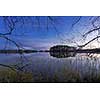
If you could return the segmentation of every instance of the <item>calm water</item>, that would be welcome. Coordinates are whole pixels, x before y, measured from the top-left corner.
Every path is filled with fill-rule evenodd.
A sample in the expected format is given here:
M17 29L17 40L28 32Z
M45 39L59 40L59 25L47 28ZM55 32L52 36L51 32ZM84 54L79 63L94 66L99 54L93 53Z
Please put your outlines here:
M100 72L100 54L73 54L69 55L71 54L66 55L66 54L63 56L58 56L58 54L41 53L32 53L30 54L26 54L22 55L16 54L0 54L1 58L0 56L0 63L3 64L10 65L18 69L19 70L23 71L30 72L34 75L32 76L36 75L34 76L39 76L40 74L40 72L43 77L49 76L47 77L52 79L53 76L57 74L60 78L61 79L63 79L64 75L67 77L68 77L73 74L74 77L76 74L80 75L81 79L82 78L86 76L88 76L90 78L92 76L96 76L97 78ZM2 69L3 68L5 68L1 66L1 71ZM72 77L73 76L69 77L72 78ZM16 65L18 66L13 66ZM67 74L68 76L65 75ZM61 82L63 82L62 80Z

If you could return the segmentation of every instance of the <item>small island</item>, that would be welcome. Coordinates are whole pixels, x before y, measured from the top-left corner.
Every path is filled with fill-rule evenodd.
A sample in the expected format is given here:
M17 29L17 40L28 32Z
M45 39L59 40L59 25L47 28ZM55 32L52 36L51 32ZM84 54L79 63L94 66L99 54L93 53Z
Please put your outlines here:
M100 53L100 48L89 49L85 49L77 48L72 46L64 45L57 45L55 46L54 46L50 48L50 52L64 52L69 53L69 52L82 53Z
M72 52L76 51L76 47L74 47L66 45L57 45L55 46L54 46L50 48L50 52Z

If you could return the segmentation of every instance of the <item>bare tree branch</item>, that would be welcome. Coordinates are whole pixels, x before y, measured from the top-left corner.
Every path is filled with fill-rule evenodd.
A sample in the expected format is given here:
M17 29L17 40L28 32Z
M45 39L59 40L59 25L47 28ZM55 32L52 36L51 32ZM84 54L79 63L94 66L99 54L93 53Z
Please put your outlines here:
M89 41L83 45L78 46L79 48L83 48L84 47L93 41L99 38L100 38L100 36L98 36L94 38Z
M78 25L78 23L81 19L83 17L79 16L79 17L72 25L72 29L77 23Z
M100 29L100 27L96 28L90 30L84 34L83 33L83 37L84 37L89 34Z

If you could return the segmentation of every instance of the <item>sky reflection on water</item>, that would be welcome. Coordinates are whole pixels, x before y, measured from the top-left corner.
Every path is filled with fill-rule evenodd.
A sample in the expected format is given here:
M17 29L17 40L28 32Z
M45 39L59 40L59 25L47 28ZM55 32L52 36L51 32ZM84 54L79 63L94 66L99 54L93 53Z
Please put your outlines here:
M67 68L68 70L80 73L81 76L83 76L92 72L92 71L97 74L100 72L100 54L92 54L87 56L87 54L76 54L75 56L71 57L61 58L57 58L52 56L51 57L49 53L34 53L30 54L25 54L23 58L18 54L0 54L1 55L0 59L0 63L7 64L11 64L11 65L23 62L22 64L28 63L30 64L23 69L23 70L32 72L33 74L37 74L37 76L40 72L43 73L44 76L48 74L51 78L52 76L56 71L59 72L64 68Z

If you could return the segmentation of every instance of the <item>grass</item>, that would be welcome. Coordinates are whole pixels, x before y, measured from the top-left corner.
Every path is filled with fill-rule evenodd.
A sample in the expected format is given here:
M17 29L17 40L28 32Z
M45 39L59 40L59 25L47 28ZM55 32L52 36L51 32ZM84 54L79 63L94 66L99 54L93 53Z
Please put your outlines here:
M33 82L33 78L32 73L26 72L12 71L14 70L8 69L3 69L1 70L0 71L0 82L3 83L4 82L5 83L9 82L7 83L11 82L9 83L16 83L16 82L20 83L29 82Z
M29 82L34 83L32 82L39 83L44 83L48 82L53 83L51 82L63 83L61 82L68 83L74 83L79 82L77 83L94 82L100 82L100 73L97 73L93 70L89 70L89 72L85 73L87 74L81 75L81 73L79 71L72 69L68 67L64 68L66 67L62 68L62 69L58 71L58 70L55 71L51 77L49 74L50 73L44 73L42 72L36 73L36 76L35 74L30 72L14 71L10 69L4 69L0 70L0 83L8 83L6 82L11 83L31 83Z
M69 68L63 68L59 71L56 70L53 75L54 76L50 76L49 74L42 75L44 74L41 73L36 76L34 76L34 82L48 82L53 83L51 82L62 83L88 83L95 82L93 83L98 82L100 82L100 73L98 73L93 70L89 70L89 72L88 72L83 75L82 74L82 73L76 70Z

